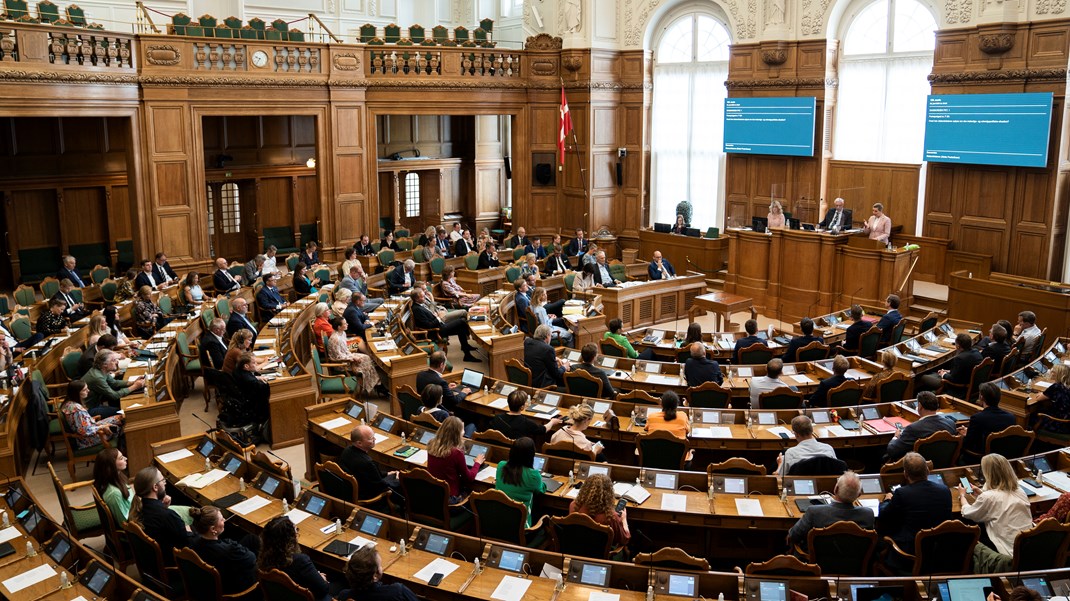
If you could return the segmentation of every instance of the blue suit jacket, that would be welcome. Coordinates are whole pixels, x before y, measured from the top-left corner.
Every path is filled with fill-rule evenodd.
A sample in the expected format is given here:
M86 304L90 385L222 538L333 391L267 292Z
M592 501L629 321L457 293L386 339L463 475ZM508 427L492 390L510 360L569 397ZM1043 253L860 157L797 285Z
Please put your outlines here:
M952 505L951 492L945 485L926 480L903 485L894 492L890 500L881 503L876 524L879 534L890 536L900 548L909 553L913 553L915 538L918 531L935 527L944 521L952 519Z
M61 269L57 272L56 277L57 280L69 279L76 287L84 287L85 283L78 274L77 271L73 271L69 270L62 266Z
M881 341L884 342L891 340L892 331L898 324L901 321L902 317L898 310L892 309L882 316L877 325L882 330Z
M525 254L535 253L538 260L547 258L547 251L545 246L539 246L537 249L531 242L525 246L524 250Z
M658 280L662 278L662 273L658 270L655 262L652 260L648 266L648 273L651 280ZM675 276L676 274L674 268L668 260L663 258L662 261L663 266L670 276Z

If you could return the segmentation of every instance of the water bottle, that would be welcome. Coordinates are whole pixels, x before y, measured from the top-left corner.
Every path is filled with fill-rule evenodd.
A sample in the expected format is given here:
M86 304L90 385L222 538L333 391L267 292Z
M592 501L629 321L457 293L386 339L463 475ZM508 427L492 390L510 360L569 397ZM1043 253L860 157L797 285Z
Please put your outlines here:
M342 531L342 523L340 519L341 518L336 518L335 521L335 532L334 530L335 535L340 535Z
M290 509L288 503L288 502L284 497L282 500L282 513L285 514L289 513Z
M787 489L786 487L782 487L780 493L780 498L781 502L785 502L787 499Z
M204 468L205 472L207 472L211 471L212 467L211 462L209 457L205 457L204 462Z
M406 447L407 443L407 436L404 430L401 434L401 445Z
M772 340L774 336L774 325L770 324L767 329L767 333L769 340Z
M67 589L71 587L68 575L65 571L60 573L60 589Z
M708 492L708 499L712 501L714 498L715 493L714 490L714 486L712 483L709 485Z
M478 574L479 573L481 573L482 569L481 571L480 559L478 557L474 559L474 572Z
M655 597L654 588L651 584L649 587L648 585L648 590L646 596L646 600L649 601L654 601Z
M575 482L574 470L569 470L569 476L567 485L570 487L574 486Z
M27 539L26 546L26 553L27 557L36 557L37 553L31 541Z
M243 477L239 477L239 492L244 492L246 489L246 485L245 481Z
M407 553L406 542L404 538L402 538L399 542L399 551L401 555L406 555Z
M10 527L10 519L7 510L3 510L2 515L2 525L4 529Z

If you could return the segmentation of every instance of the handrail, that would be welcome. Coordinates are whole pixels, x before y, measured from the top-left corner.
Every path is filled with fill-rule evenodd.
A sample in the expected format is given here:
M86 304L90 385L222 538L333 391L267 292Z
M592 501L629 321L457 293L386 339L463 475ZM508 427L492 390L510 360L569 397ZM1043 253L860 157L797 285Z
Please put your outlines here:
M326 32L330 39L337 43L343 43L343 39L338 37L320 20L318 16L313 13L308 13L309 21L309 34L322 35L321 33L312 31L312 23L313 21L318 24L321 29Z
M139 0L136 3L136 24L138 33L146 33L146 22L153 33L162 33L155 25L145 5Z

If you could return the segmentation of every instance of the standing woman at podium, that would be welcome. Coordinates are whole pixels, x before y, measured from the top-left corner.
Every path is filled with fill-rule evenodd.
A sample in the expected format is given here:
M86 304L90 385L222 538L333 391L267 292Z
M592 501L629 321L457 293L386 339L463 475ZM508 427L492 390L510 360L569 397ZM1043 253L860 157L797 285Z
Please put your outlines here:
M786 218L783 212L782 206L779 201L773 200L769 206L769 212L767 216L767 229L778 228L783 228L786 224Z
M886 244L889 242L892 226L890 218L883 213L883 207L882 203L875 203L872 207L872 215L866 222L863 228L863 232L868 233L870 239L880 241Z

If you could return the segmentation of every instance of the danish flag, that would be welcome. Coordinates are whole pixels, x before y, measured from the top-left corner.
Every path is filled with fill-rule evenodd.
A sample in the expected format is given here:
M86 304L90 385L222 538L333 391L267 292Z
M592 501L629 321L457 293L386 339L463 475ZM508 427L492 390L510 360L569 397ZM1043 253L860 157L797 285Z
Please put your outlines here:
M561 92L560 114L559 121L559 133L558 146L559 162L562 166L565 160L566 142L566 136L573 131L573 127L564 89L562 85Z

